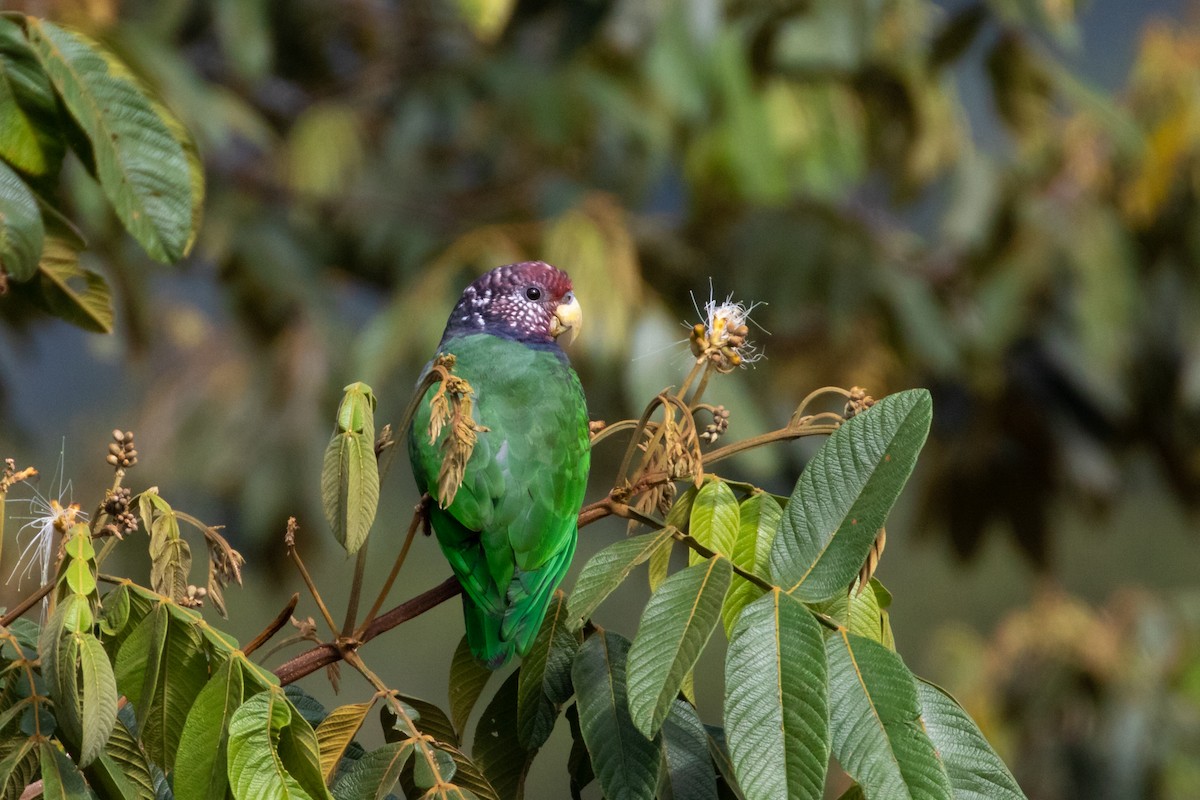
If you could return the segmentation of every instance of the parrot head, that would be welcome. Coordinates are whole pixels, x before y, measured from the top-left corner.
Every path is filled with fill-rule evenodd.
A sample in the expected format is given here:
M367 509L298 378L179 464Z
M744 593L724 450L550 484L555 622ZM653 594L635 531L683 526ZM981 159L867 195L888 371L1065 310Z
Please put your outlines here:
M537 346L554 345L564 334L568 343L576 339L582 324L582 310L573 292L569 275L545 262L531 261L497 267L480 277L466 288L450 316L442 341L461 335L476 333L486 333Z

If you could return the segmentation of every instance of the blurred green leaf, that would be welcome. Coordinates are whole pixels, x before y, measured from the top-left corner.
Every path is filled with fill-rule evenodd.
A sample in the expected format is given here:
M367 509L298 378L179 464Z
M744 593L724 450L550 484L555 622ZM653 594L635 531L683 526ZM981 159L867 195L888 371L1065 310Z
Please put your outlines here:
M44 233L43 223L33 193L19 176L4 162L0 160L0 269L18 281L28 280L36 274L38 262L42 252ZM0 101L0 114L4 106Z
M109 286L100 274L80 266L78 250L72 245L72 239L55 232L46 235L39 264L41 290L46 304L53 314L83 329L108 334L113 330L114 314Z
M62 160L65 146L58 134L60 122L53 88L30 47L19 24L11 18L0 19L0 157L17 169L29 175L40 176L56 172Z

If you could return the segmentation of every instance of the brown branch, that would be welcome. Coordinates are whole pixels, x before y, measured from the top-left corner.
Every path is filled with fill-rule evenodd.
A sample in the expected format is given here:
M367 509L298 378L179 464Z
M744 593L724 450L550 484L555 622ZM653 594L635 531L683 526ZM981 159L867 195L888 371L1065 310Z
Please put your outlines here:
M22 601L10 611L0 618L0 626L8 626L36 604L54 589L56 582L52 581L41 587L31 595Z
M372 621L357 639L339 644L324 643L294 657L273 671L283 685L290 684L319 669L343 659L345 652L350 652L379 635L431 609L461 592L461 584L452 576L436 586L382 614Z
M289 601L272 622L249 643L242 650L244 654L248 656L272 638L289 620L299 601L299 593L294 593Z

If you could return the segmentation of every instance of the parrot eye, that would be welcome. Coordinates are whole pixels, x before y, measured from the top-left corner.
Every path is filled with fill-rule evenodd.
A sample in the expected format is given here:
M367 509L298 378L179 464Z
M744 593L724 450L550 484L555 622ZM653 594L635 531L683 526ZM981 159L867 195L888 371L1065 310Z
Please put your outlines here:
M538 287L534 286L531 286L526 289L525 294L528 299L532 301L537 301L541 299L542 293Z

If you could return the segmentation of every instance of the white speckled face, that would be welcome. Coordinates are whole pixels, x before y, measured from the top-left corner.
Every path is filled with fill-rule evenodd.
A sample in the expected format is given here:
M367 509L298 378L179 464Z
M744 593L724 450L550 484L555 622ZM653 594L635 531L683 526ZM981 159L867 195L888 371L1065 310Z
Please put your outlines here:
M572 302L573 296L570 280L567 274L543 262L523 262L497 268L481 277L465 289L448 322L445 336L483 332L523 341L549 343L553 341L552 321L559 304Z

